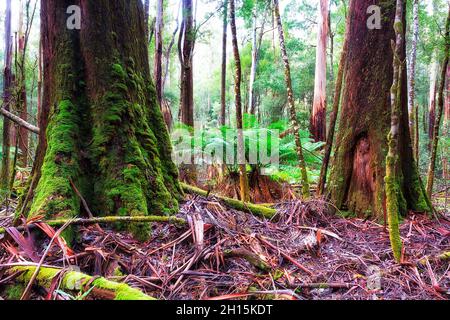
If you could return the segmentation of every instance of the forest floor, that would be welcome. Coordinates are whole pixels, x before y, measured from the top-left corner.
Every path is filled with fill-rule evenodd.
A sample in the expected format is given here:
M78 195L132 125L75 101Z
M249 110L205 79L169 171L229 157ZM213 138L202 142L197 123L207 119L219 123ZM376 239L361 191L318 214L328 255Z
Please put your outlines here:
M69 259L56 243L47 254L44 264L64 269L78 269L87 274L101 276L136 287L158 299L333 299L450 299L450 261L438 257L450 249L450 221L444 218L436 219L422 214L410 213L400 226L404 246L403 263L394 263L386 229L375 221L353 218L344 218L327 212L328 205L323 200L297 201L276 204L277 216L270 221L228 208L213 197L206 198L188 195L178 216L189 221L189 225L183 227L165 223L153 223L151 239L144 243L136 242L127 232L117 232L105 226L79 227L80 237L72 249L74 253ZM7 299L6 288L14 282L14 277L7 278L1 270L12 264L26 264L29 260L26 243L0 235L0 298ZM33 290L32 299L69 299L58 290L40 288ZM39 240L27 238L40 258L51 239ZM12 216L0 216L0 226L11 227Z

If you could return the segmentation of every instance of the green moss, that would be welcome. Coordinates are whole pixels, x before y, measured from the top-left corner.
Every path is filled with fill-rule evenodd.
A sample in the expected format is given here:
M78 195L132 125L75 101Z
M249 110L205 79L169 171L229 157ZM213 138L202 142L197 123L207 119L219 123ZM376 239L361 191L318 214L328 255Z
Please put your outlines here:
M14 285L8 286L5 291L5 293L8 301L9 300L20 300L21 297L25 289L24 285L22 284L16 284Z
M113 282L101 277L94 280L90 285L97 288L113 292L115 295L115 300L153 300L153 298L145 294L140 290L132 288L126 284ZM61 288L72 291L79 291L83 290L85 286L92 278L91 276L78 272L72 271L64 274L61 284ZM37 285L47 288L49 288L54 277L59 273L60 269L53 268L41 267L35 281ZM34 266L22 266L18 267L12 267L11 272L22 271L24 272L18 277L18 280L23 282L28 283L36 269Z

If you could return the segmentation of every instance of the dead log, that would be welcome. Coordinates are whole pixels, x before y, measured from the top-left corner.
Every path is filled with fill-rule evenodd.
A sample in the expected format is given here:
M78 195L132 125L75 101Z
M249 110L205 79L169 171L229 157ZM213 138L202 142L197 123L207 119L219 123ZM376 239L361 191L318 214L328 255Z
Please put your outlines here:
M249 213L262 217L270 219L274 217L276 213L275 209L264 206L254 204L247 202L240 201L235 199L221 196L213 194L213 196L222 201L234 209ZM207 198L210 194L210 192L201 189L181 182L182 189L183 187L184 192L191 194L196 194Z

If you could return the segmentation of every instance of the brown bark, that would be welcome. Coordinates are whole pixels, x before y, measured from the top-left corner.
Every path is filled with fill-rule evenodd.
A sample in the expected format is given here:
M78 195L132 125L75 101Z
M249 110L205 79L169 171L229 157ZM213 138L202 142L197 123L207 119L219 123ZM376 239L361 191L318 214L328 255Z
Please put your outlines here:
M390 45L395 36L393 27L395 14L395 1L351 0L349 11L349 19L347 61L352 61L346 65L344 72L345 76L343 87L341 112L328 188L332 200L339 209L346 209L360 215L384 216L384 201L385 197L384 178L386 173L385 161L387 153L387 139L391 117L390 91L393 81L393 53ZM416 211L425 211L429 209L419 178L412 151L407 108L407 84L406 69L403 67L401 79L401 91L399 127L399 161L398 165L400 212L405 214L408 209ZM367 8L371 5L381 6L381 29L367 29ZM403 42L400 59L405 60L405 43Z
M16 100L17 112L24 121L27 121L28 115L26 85L26 72L25 68L26 52L26 46L28 39L28 29L30 28L29 21L27 21L26 29L24 31L24 22L23 1L21 1L20 6L19 21L18 44L18 53L16 65L17 71L17 95ZM27 129L23 127L19 127L16 131L16 139L19 139L19 148L21 152L18 159L18 163L23 167L27 167L28 157L28 147L29 133ZM27 18L29 18L28 11L29 8L27 6Z
M236 126L238 131L237 138L237 151L239 167L240 189L240 199L245 202L250 201L249 192L249 185L245 160L245 150L244 139L242 129L243 129L241 87L242 74L240 57L237 36L235 17L235 0L229 0L230 4L230 22L232 37L233 51L235 62L235 95L236 117Z
M317 195L323 195L325 190L325 186L326 182L329 163L335 134L336 122L338 116L340 103L341 101L342 85L344 76L344 72L346 61L348 46L348 38L346 34L344 41L343 49L341 55L337 77L335 87L332 113L330 119L330 124L329 131L327 136L326 143L324 158L322 164L319 180L317 191ZM345 28L348 29L348 24ZM350 22L347 20L347 24Z
M193 11L192 0L182 0L182 20L178 46L179 46L179 56L181 67L180 96L180 100L181 122L186 125L193 127L194 125L194 114L193 107L194 102L193 97L193 72L192 68L193 58L193 53L195 42L195 34L193 16Z
M162 102L163 94L162 89L162 67L163 45L163 39L162 35L163 31L163 16L164 12L163 11L164 7L163 0L157 0L157 9L155 31L155 51L154 72L154 76L157 99L161 106Z
M304 198L309 198L310 194L308 177L306 169L306 165L303 154L303 150L299 131L300 129L297 117L295 106L295 102L292 85L290 66L285 44L283 27L279 10L279 5L278 0L274 0L274 13L277 26L278 30L278 34L280 43L281 54L284 65L285 71L285 79L288 98L289 110L291 125L294 131L293 130L296 146L296 151L299 162L299 167L301 171L302 181L302 194Z
M311 135L315 141L326 141L326 111L327 107L326 103L326 51L328 31L328 0L320 0L319 7L318 36L317 34L316 62L315 73L315 79L314 96L310 127Z
M148 39L150 40L150 31L149 20L150 4L150 0L145 0L144 9L144 19L145 27L147 38Z
M436 117L436 98L437 84L438 62L434 60L431 65L430 78L429 100L428 111L428 129L429 147L431 148L433 136Z
M9 111L11 100L11 93L13 77L12 72L12 45L11 22L11 0L7 0L6 4L5 25L5 33L4 37L5 41L5 45L4 54L5 58L3 74L3 104L2 108ZM2 157L2 164L0 176L0 184L2 188L6 188L8 185L10 173L10 133L11 127L10 120L3 116Z
M433 137L431 147L431 153L429 166L428 170L427 179L426 191L429 198L431 198L434 180L436 159L437 154L437 150L439 139L440 124L443 112L444 106L444 96L445 80L448 64L449 58L450 40L449 36L450 22L450 6L449 4L448 15L446 25L445 44L444 60L442 65L440 83L438 91L438 97L436 117L433 129Z
M167 215L178 211L178 200L182 192L177 180L177 170L171 159L171 147L168 133L158 106L150 74L145 30L143 5L140 0L76 0L42 0L41 5L41 30L43 54L44 90L40 126L43 133L39 135L39 142L30 191L22 206L29 216L43 215L47 217L71 217L79 215L81 210L80 198L72 188L71 183L75 184L95 216L102 213L133 216L155 214ZM69 30L66 26L66 8L73 4L81 6L83 16L81 30ZM125 226L139 239L146 239L151 227L146 224Z
M227 38L228 16L228 0L224 0L223 9L223 22L222 45L222 51L221 74L221 105L220 124L225 127L226 123L226 83L227 61Z
M410 130L413 141L416 141L415 137L418 133L415 129L415 82L416 66L417 48L417 44L419 33L419 0L414 0L413 5L413 37L411 45L411 54L409 58L408 90L409 91L408 95L409 97L408 104L408 110L410 117ZM416 148L415 142L413 147Z

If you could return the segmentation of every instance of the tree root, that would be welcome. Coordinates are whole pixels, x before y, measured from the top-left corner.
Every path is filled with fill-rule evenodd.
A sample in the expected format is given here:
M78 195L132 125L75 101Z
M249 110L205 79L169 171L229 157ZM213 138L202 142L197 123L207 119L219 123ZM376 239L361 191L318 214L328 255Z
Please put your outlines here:
M276 213L275 209L264 206L241 201L234 199L213 194L215 195L213 196L222 201L234 209L253 214L262 217L270 219L274 217ZM196 194L205 197L209 197L209 192L193 186L184 183L180 183L184 192L191 194Z
M62 274L60 284L60 289L71 291L83 291L92 288L91 294L99 299L108 300L155 300L154 298L145 294L140 290L133 288L126 284L114 282L101 277L97 278L75 271L70 271ZM36 278L35 284L46 288L50 288L55 277L59 276L61 269L48 267L41 267ZM28 283L36 269L36 266L16 266L10 268L7 272L8 274L21 273L16 279L18 281L24 283Z

